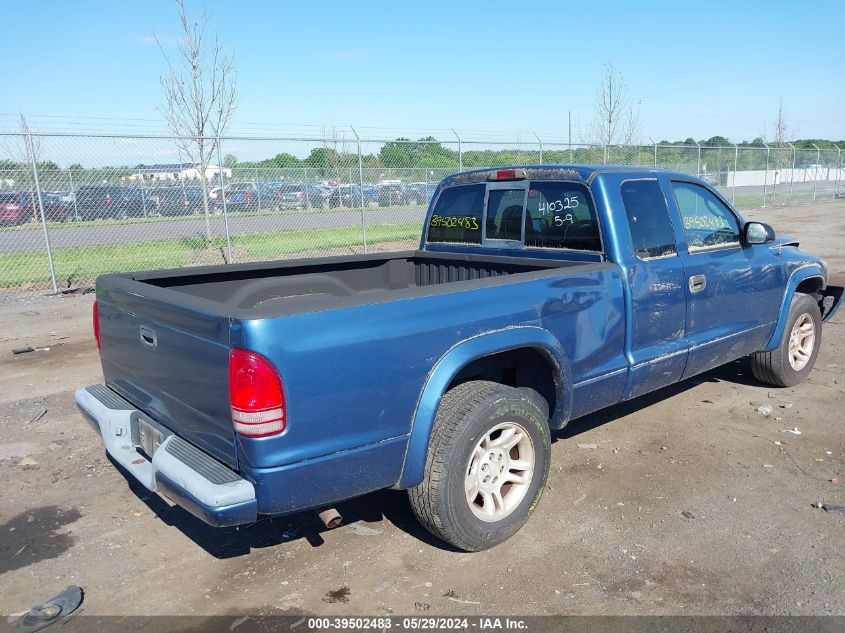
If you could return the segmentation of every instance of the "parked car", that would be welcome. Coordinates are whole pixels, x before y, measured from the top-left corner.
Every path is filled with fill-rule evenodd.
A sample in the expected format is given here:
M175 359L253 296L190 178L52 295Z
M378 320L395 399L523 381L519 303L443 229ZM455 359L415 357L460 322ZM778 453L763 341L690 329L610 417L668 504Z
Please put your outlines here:
M204 212L202 187L194 185L163 187L154 190L157 212L163 216L174 216L199 214Z
M357 185L348 185L341 185L332 191L328 199L328 203L330 208L343 207L361 207L361 188Z
M34 192L13 192L9 193L0 193L0 226L10 226L23 224L32 221L40 221L40 211L37 196ZM46 220L63 222L71 218L67 205L61 201L61 197L42 192L42 203Z
M222 187L214 187L209 190L208 194L210 203L215 206L222 205Z
M214 526L249 524L262 517L330 507L338 501L384 488L407 489L414 514L427 529L456 548L473 551L492 547L518 532L544 493L551 460L551 434L573 420L747 356L757 381L784 388L808 378L820 349L823 323L835 315L845 289L828 279L828 265L764 223L745 220L715 188L687 174L646 168L603 165L483 169L445 178L425 219L419 251L103 275L97 279L94 324L105 383L77 390L76 402L99 430L107 452L127 475Z
M278 188L267 183L244 182L228 183L224 188L225 198L227 211L254 211L262 208L269 209L274 207ZM222 199L220 199L215 206L222 207Z
M281 184L276 190L274 206L276 210L296 209L322 209L326 207L328 203L327 201L330 194L324 189L311 184L297 183Z
M368 206L374 206L378 205L379 195L379 187L375 185L365 183L363 188L365 201Z
M146 217L155 211L155 201L154 197L147 198L146 192L142 188L111 185L83 185L76 190L76 210L81 220L113 219L125 219L129 217Z
M415 183L409 183L407 186L407 191L410 202L410 204L419 205L427 205L430 201L437 189L437 183L432 183L419 182Z
M406 186L402 184L384 184L379 189L378 206L385 206L405 205L412 204L412 198Z
M72 207L72 206L75 201L75 193L72 191L59 191L55 194L60 195L61 201Z

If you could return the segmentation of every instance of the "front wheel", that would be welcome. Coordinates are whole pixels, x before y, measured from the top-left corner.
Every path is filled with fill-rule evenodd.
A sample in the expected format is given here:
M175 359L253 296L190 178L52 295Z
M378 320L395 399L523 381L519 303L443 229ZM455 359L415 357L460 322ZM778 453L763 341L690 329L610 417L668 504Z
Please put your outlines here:
M792 386L804 380L813 368L820 347L822 328L821 313L817 302L812 296L798 293L794 296L789 311L786 325L778 347L770 352L757 352L751 356L751 367L753 375L760 381L776 386L785 387Z
M409 491L411 506L419 521L436 536L462 550L478 551L492 547L506 540L520 529L538 503L548 476L550 457L550 439L548 407L544 399L532 389L519 389L488 381L470 381L453 388L443 397L434 423L422 483Z

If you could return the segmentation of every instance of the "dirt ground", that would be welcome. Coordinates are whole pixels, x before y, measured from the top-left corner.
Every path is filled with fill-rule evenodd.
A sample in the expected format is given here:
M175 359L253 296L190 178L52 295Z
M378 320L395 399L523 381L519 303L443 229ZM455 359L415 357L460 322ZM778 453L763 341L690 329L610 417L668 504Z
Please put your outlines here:
M88 614L388 614L845 614L845 515L811 507L817 502L845 506L845 486L830 481L845 478L842 407L845 378L845 310L826 327L820 357L808 381L791 389L774 389L755 382L744 360L574 423L556 436L549 485L534 516L517 536L491 551L470 555L448 550L417 526L403 492L383 491L339 505L345 525L327 532L311 514L279 518L242 529L216 530L130 484L106 459L101 442L74 405L73 390L102 380L90 325L91 295L5 301L0 309L0 613L17 613L75 583L84 587ZM803 246L828 258L833 272L845 273L845 201L765 210L747 215L768 220L781 232L799 237ZM14 357L11 350L25 345L40 349Z

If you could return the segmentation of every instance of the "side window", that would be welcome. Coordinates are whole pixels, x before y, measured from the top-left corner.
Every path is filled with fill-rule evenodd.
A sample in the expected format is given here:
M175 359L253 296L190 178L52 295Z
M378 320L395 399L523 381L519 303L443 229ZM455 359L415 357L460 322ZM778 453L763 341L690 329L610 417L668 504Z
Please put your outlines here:
M728 245L739 244L739 228L737 219L730 209L706 188L700 185L684 182L672 182L673 190L683 223L686 242L690 251Z
M486 227L485 235L487 239L497 239L521 241L522 237L521 229L523 213L524 189L493 189L488 192L488 201Z
M468 185L451 187L444 190L439 197L430 220L427 236L427 242L440 242L481 244L481 228L485 191L485 184Z
M676 254L676 240L672 228L668 208L659 183L655 180L637 180L623 182L621 186L621 194L628 222L634 250L637 256L644 259L667 256Z
M581 184L557 181L535 181L530 183L525 221L525 246L543 248L559 248L594 251L601 251L601 243L597 218L591 199L585 187Z

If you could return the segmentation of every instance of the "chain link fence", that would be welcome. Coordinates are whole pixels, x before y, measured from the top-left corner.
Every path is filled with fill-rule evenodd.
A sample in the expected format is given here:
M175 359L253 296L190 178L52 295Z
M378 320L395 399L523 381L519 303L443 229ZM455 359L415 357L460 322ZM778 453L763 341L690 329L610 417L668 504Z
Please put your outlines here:
M519 164L618 164L655 166L697 175L715 186L739 208L754 208L845 196L845 157L840 149L778 147L673 145L605 146L545 142L536 136L512 142L425 138L418 141L362 138L353 129L319 138L268 138L236 137L191 139L157 136L0 133L0 300L33 291L57 292L90 284L97 275L110 272L413 248L417 244L427 206L439 180L460 170Z

